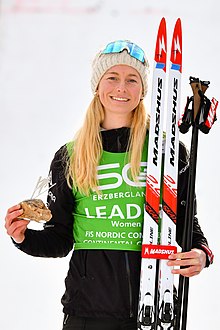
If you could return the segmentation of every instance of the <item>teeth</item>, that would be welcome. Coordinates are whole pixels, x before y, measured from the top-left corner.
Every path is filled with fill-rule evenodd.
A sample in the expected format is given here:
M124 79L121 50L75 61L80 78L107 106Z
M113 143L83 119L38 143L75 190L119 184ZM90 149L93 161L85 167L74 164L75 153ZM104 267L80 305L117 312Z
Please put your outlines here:
M128 101L128 99L127 98L113 97L111 98L118 101Z

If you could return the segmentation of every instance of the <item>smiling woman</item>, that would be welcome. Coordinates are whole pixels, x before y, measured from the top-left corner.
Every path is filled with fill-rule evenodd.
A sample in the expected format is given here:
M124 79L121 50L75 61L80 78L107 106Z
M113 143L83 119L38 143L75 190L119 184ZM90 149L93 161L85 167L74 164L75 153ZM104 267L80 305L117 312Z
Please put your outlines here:
M106 129L111 129L125 126L126 127L131 125L132 116L132 112L138 105L140 101L143 96L143 87L142 83L141 78L137 70L127 65L118 65L109 69L103 76L100 81L98 88L97 93L104 108L105 117L102 123L102 127Z
M8 208L5 225L8 234L20 250L30 255L41 257L64 257L74 248L70 262L69 270L65 281L66 289L62 299L64 315L63 330L137 330L137 321L141 256L142 230L143 223L146 182L145 176L147 163L149 121L146 115L143 99L147 92L148 65L143 50L132 42L120 40L107 45L105 49L98 53L94 60L91 83L94 96L87 111L84 123L74 140L60 148L57 152L51 164L50 172L52 176L50 190L48 194L48 206L52 214L52 218L41 231L28 228L28 221L18 219L22 213L21 204ZM169 262L171 266L188 266L174 271L185 276L193 276L210 264L212 255L196 217L194 217L193 232L193 251L173 255ZM178 185L177 243L181 242L185 212L186 190L188 178L187 155L185 148L181 143L179 156L180 162Z

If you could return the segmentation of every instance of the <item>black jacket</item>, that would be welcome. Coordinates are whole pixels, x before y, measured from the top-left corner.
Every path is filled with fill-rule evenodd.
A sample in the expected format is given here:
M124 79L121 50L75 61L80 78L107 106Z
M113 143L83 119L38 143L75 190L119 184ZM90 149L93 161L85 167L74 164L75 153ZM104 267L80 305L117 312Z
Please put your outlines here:
M66 314L88 317L112 317L121 319L136 316L137 312L139 288L140 266L141 256L140 252L128 251L102 250L78 250L73 252L70 262L69 269L65 282L66 290L62 298L63 309ZM51 189L48 199L48 203L53 215L51 221L44 226L44 230L38 231L27 229L23 243L15 245L24 252L31 255L41 257L64 257L73 249L73 217L72 213L74 205L74 201L72 191L68 186L64 175L65 167L64 156L66 152L66 148L64 145L55 155L51 165L52 177L52 182L57 184ZM186 192L188 172L188 155L184 146L180 142L178 190L178 209L177 232L177 241L181 246L181 241L185 210ZM130 132L128 128L121 128L107 131L102 131L103 146L104 150L112 152L124 152L126 149ZM193 247L202 249L207 253L207 267L212 260L212 252L209 250L207 241L202 232L195 216L193 227Z

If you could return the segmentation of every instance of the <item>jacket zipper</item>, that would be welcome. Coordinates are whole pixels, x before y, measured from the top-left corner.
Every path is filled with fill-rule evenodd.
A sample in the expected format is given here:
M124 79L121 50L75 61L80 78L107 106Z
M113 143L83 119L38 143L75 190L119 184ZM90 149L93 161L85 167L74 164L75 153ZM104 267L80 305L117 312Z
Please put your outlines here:
M121 137L117 136L117 146L118 152L121 152L121 145L120 138Z
M128 254L129 253L125 252L125 260L127 276L128 280L129 294L129 309L130 307L129 314L131 319L134 315L132 306L133 304L132 289L131 282L130 267L128 258Z
M66 325L69 317L69 314L65 314L64 316L63 325Z

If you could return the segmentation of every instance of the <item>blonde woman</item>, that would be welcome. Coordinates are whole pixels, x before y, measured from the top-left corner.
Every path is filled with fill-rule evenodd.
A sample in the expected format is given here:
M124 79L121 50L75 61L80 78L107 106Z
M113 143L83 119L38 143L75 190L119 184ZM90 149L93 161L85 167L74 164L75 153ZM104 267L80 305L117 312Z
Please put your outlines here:
M72 142L65 145L56 153L50 168L53 184L48 195L48 204L53 216L50 222L44 226L44 231L35 231L27 228L28 222L17 218L22 212L20 205L12 206L7 213L5 226L15 245L22 251L33 256L48 257L64 257L73 249L68 273L65 281L66 290L62 298L64 315L63 330L120 330L136 330L141 256L141 236L145 187L143 176L138 175L146 169L148 130L148 123L143 102L147 89L148 64L142 49L130 41L117 41L108 44L104 50L98 53L94 60L91 82L94 97L88 109L83 126ZM212 262L212 254L195 216L193 230L193 249L189 252L176 254L169 264L189 267L173 271L186 276L192 276L197 274ZM184 146L180 143L179 171L177 241L181 242L182 231L184 218L188 170L187 169L187 153Z

